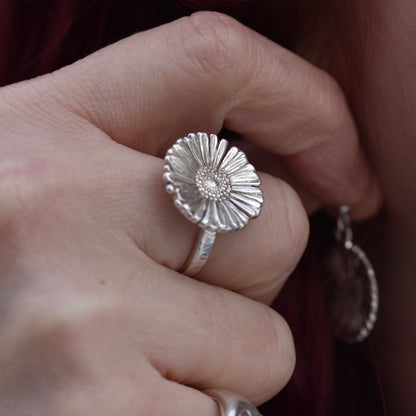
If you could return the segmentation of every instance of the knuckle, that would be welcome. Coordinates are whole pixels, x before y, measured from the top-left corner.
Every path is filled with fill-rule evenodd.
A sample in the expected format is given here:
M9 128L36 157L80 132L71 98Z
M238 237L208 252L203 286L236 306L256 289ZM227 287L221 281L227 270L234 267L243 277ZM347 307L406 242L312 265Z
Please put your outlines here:
M122 414L153 414L151 396L161 377L146 360L137 347L131 348L125 338L124 330L130 327L131 311L125 313L122 309L120 301L112 295L96 298L88 294L70 293L63 288L58 293L54 292L55 301L51 301L50 291L40 296L33 296L33 292L24 294L15 305L9 308L7 321L2 325L0 357L0 366L3 370L0 379L0 403L3 398L2 383L6 380L13 380L13 385L9 387L11 408L19 410L16 414L27 415L20 412L19 404L13 403L14 398L24 399L45 410L47 414L62 416L96 414L107 406L114 406ZM107 391L115 391L122 400L117 404L112 403L112 396L108 396ZM137 387L146 394L137 396ZM37 396L32 394L34 388Z
M168 40L169 46L173 47L173 51L177 62L180 67L188 72L201 72L215 75L227 73L231 69L237 66L245 46L245 31L243 26L234 19L226 15L216 12L199 12L179 20L177 25Z
M28 300L23 306L20 302L20 311L10 310L5 332L8 333L6 346L1 354L0 361L9 363L8 368L10 375L16 374L16 385L35 385L39 382L40 389L39 394L46 395L54 383L63 387L68 379L74 377L84 366L79 366L80 360L78 353L76 338L72 325L66 320L58 318L58 313L51 314L34 305L28 305Z
M93 307L79 296L76 310L70 306L70 302L62 302L58 307L58 303L47 299L49 295L46 290L42 295L39 295L35 298L30 298L30 293L26 293L20 301L21 315L17 315L17 310L12 310L11 313L15 312L14 316L16 320L15 325L22 337L19 341L23 344L32 348L32 349L41 351L46 349L59 353L63 351L67 351L77 357L79 342L86 325L86 321L91 320L94 313L96 313ZM50 314L48 309L54 306L54 314ZM48 353L47 356L52 359L55 356Z
M2 383L6 380L13 380L13 384L9 389L10 406L17 410L16 414L28 415L20 410L20 400L31 403L41 409L48 410L47 414L61 415L84 414L75 411L79 404L80 396L75 394L74 387L88 385L90 389L98 382L96 361L97 355L89 351L95 327L91 325L103 314L103 306L86 299L77 298L77 304L74 309L74 303L63 301L65 297L53 292L58 301L52 302L50 292L35 296L33 292L23 294L8 308L6 320L2 323L1 342L3 347L0 351L0 366L4 370L0 379L0 402L3 397ZM74 412L66 412L61 405L70 402ZM35 397L32 391L36 391Z
M60 289L54 288L53 297L47 283L37 282L36 290L26 290L7 311L8 319L4 322L5 332L8 336L9 354L27 360L27 369L34 365L38 367L38 376L43 375L45 382L52 380L54 374L50 374L48 368L54 367L62 378L92 374L90 363L94 350L95 341L103 340L106 330L114 329L117 319L110 320L115 315L119 306L111 296L95 299L88 295L83 295L77 292L70 294L70 290L67 285ZM98 360L100 355L95 355Z

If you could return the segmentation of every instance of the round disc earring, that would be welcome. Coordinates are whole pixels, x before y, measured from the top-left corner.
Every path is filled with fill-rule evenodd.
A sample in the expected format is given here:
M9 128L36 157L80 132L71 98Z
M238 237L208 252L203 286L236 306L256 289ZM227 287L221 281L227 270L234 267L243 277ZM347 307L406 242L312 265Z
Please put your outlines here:
M353 234L348 206L340 206L335 235L336 244L329 251L326 257L326 263L329 279L327 286L327 302L332 321L334 333L341 340L351 343L361 342L367 338L376 323L379 304L378 286L374 269L368 257L361 247L353 242Z

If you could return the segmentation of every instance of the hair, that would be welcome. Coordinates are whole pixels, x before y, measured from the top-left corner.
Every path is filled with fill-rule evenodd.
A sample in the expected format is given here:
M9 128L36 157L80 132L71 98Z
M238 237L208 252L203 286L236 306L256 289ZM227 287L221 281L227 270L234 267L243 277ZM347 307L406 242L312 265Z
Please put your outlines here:
M2 86L47 73L69 64L107 45L131 34L168 22L197 10L214 10L228 14L286 47L293 48L292 28L297 27L303 12L299 0L284 0L273 6L275 12L273 18L264 12L261 2L254 0L156 0L151 2L135 0L74 0L70 1L0 0L0 85ZM311 237L306 254L273 305L287 320L293 332L297 353L297 364L292 379L280 394L260 409L265 414L323 416L330 415L362 415L381 414L372 362L368 353L368 346L347 347L335 341L332 335L324 298L325 276L322 261L331 238L329 231L333 225L321 214L312 220ZM311 2L322 5L326 0ZM332 9L329 1L326 8Z

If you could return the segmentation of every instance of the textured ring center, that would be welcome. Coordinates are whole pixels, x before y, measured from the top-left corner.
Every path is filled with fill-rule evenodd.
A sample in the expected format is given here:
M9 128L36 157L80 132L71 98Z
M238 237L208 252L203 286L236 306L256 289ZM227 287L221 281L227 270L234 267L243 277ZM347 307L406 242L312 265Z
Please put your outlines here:
M231 191L231 183L229 177L225 174L214 169L206 167L203 167L198 170L196 177L196 184L199 191L202 196L209 199L221 202L222 201L229 198Z

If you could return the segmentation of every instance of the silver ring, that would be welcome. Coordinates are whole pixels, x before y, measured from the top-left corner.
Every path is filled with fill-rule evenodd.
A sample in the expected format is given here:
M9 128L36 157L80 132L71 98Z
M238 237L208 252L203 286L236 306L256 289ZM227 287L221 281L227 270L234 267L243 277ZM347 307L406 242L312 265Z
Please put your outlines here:
M263 201L263 194L260 187L261 181L254 168L248 161L244 152L233 146L227 152L228 142L224 139L219 140L217 136L213 134L200 133L192 134L180 139L168 150L165 159L165 169L164 178L167 190L173 197L176 207L191 221L197 224L201 229L193 249L180 272L192 276L199 272L206 262L212 250L217 232L226 232L242 229L250 219L259 216Z
M204 392L205 393L210 396L218 403L220 411L220 416L262 416L255 406L241 397L235 394L225 390L209 390Z

